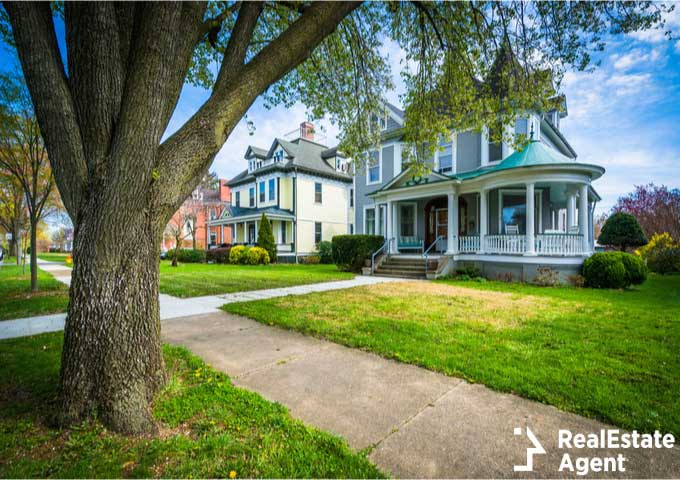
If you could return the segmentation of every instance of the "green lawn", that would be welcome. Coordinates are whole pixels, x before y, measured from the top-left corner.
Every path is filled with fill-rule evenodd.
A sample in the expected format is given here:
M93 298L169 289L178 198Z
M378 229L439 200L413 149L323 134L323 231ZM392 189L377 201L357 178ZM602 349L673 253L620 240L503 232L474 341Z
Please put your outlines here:
M225 305L225 310L355 347L483 384L627 428L648 431L660 429L680 436L680 275L662 277L653 275L643 286L628 291L608 291L559 287L552 288L518 284L444 281L378 285L348 290Z
M172 267L170 261L162 261L160 267L160 292L182 298L209 295L284 287L338 280L344 280L353 278L354 274L340 271L334 265L309 265L279 264L263 266L252 266L221 264L181 264L177 267Z
M154 414L159 423L160 433L156 436L125 437L109 432L97 423L87 423L65 430L48 427L49 416L53 409L58 379L62 334L54 333L0 342L0 442L0 478L28 478L45 477L68 478L114 478L131 477L198 478L229 477L231 471L239 478L258 477L292 478L296 477L351 478L379 477L383 475L361 454L356 454L339 438L307 426L292 418L283 406L265 400L257 394L234 387L226 375L215 371L183 348L165 346L164 351L170 381L155 403Z
M68 303L68 287L55 279L47 273L38 269L38 278L39 292L33 294L30 290L30 267L26 264L26 273L22 274L24 268L13 266L0 266L0 320L6 320L66 311Z
M40 253L36 256L41 259L47 261L61 263L65 263L67 257L72 255L69 253Z

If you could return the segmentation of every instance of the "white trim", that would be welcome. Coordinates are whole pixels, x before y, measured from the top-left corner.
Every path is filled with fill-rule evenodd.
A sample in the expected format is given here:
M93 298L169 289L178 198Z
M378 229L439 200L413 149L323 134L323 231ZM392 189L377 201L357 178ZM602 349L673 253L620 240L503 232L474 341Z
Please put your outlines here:
M405 236L402 233L401 210L401 206L408 205L413 206L414 216L413 220L414 232L413 236L418 236L418 225L417 220L418 218L417 213L418 209L417 206L417 202L399 202L398 205L398 237Z
M397 142L392 145L394 145L393 164L393 178L399 175L402 171L402 143Z
M488 126L483 126L480 136L480 166L485 167L489 165L489 152L488 148L489 138Z
M373 204L371 205L364 205L363 210L363 234L376 234L377 218L376 212L377 206L377 204ZM374 229L373 233L368 233L366 218L367 218L366 214L367 210L373 210L374 212Z
M468 254L459 254L451 256L453 260L472 261L478 261L494 263L540 264L545 265L581 265L583 261L589 255L576 255L568 257L562 257L542 256L540 255L534 256L512 255Z
M502 199L504 194L522 195L526 195L526 188L524 189L499 189L498 200L498 235L503 235L502 228L502 223L503 219L502 212ZM538 234L542 233L543 229L542 220L542 188L537 188L539 189L535 189L535 197L538 196ZM525 231L524 235L527 233Z

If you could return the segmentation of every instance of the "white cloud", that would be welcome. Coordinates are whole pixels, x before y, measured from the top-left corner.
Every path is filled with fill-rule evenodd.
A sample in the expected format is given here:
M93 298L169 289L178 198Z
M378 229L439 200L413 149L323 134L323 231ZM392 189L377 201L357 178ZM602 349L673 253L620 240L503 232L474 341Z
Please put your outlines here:
M633 38L640 41L651 43L660 43L669 39L665 34L665 32L670 30L676 35L680 29L680 9L677 4L676 7L672 12L664 14L663 17L665 24L662 28L657 28L635 32L628 34Z
M640 49L635 49L624 55L612 55L613 66L617 70L625 71L657 60L660 58L661 54L659 50L655 48L647 52Z

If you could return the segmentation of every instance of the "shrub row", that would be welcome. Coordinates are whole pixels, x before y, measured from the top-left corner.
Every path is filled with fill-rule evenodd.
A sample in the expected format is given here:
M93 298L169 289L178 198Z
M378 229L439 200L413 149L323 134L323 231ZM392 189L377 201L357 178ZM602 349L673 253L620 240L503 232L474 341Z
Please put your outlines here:
M586 286L593 288L609 288L616 289L625 288L631 285L636 285L641 284L646 280L648 272L647 267L640 257L622 252L604 252L597 253L586 259L583 265L583 275L585 278Z
M231 247L221 247L217 248L214 248L207 251L206 258L207 261L219 264L225 264L229 263L229 258Z
M385 240L383 236L377 235L337 235L332 238L332 257L334 262L341 270L359 272L367 259L382 246Z
M178 251L172 249L167 252L166 257L167 259L172 260L174 259L175 255L177 255L177 261L183 263L204 263L206 260L206 251L198 249L181 249Z
M259 265L261 264L266 265L270 263L270 257L268 251L260 247L249 247L240 245L231 248L229 255L229 262L233 264L255 265Z

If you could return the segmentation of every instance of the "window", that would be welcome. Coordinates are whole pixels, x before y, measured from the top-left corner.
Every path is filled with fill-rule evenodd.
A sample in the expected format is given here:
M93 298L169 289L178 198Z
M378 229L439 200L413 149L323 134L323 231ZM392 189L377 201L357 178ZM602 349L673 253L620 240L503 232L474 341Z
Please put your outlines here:
M315 203L320 204L322 203L322 184L316 181L315 186Z
M372 151L368 153L367 168L367 184L371 184L380 183L381 179L380 160L380 155L378 151Z
M342 161L341 159L336 157L335 162L335 167L337 171L342 171Z
M518 233L522 235L526 234L526 193L522 191L501 191L499 201L501 212L501 216L499 230L500 234L507 234L506 229L506 225L516 225L518 228ZM540 191L536 191L534 203L534 223L536 231L541 231L541 213L542 209L541 200L542 196Z
M412 237L416 235L415 230L415 220L416 210L415 205L411 204L400 204L400 236L407 237Z
M386 206L382 205L378 207L378 221L377 228L378 232L376 232L380 235L384 235L384 226L385 210Z
M211 220L215 220L216 218L216 213L214 209L211 209L210 212L210 218Z
M269 180L269 186L268 184L269 192L268 197L269 201L274 201L276 197L275 180L274 178L273 178Z
M276 151L273 156L275 164L276 163L278 163L282 161L284 156L284 151L281 149L280 149Z
M375 208L369 208L365 210L365 226L364 233L371 235L375 234Z
M351 224L349 226L349 232L352 236L354 233L354 226L355 225Z
M349 199L350 207L354 207L354 190L352 189L350 189L349 194L350 198Z
M259 185L259 201L260 203L264 203L265 201L265 182L260 182Z
M450 172L452 171L453 164L452 149L452 143L450 138L445 138L440 143L440 147L444 149L438 152L439 164L439 171L443 173Z
M250 207L254 207L255 205L255 187L250 187L249 192L249 205Z
M278 225L280 225L280 230L281 244L285 244L286 242L286 223L284 222L282 222Z
M528 119L524 118L520 118L522 119L517 119L515 123L515 133L518 135L523 135L528 138L529 134L528 127Z
M217 236L215 232L211 232L210 235L210 244L213 245L217 242L216 241Z
M496 162L502 160L502 145L501 141L497 141L501 133L500 128L490 128L489 131L488 156L489 162Z
M322 239L322 223L318 222L315 222L315 244L321 243Z
M235 193L235 205L236 207L240 207L240 192L238 191L236 192Z

